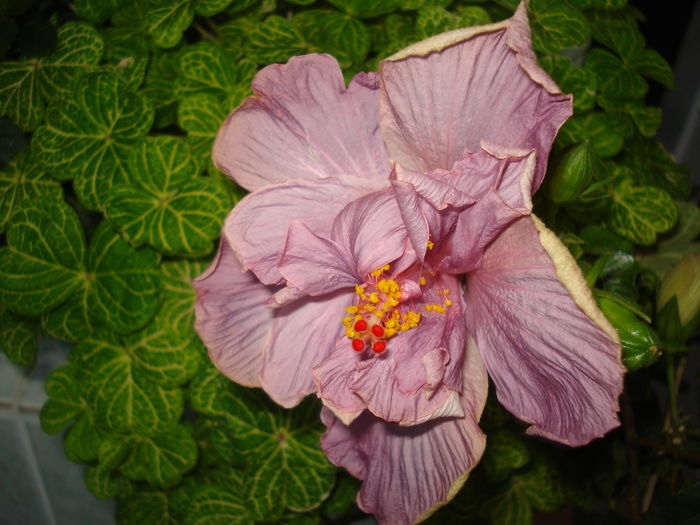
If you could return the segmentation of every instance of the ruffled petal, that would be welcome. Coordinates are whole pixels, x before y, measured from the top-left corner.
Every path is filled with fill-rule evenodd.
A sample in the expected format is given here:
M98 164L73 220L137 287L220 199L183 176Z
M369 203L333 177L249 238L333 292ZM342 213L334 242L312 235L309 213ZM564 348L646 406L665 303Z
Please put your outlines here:
M315 391L312 369L330 354L345 328L342 324L342 319L345 315L344 307L352 303L353 293L341 292L321 298L305 298L274 310L274 316L269 343L266 349L261 378L261 384L270 397L279 404L288 408L296 405L307 395Z
M209 350L210 357L219 370L235 382L248 386L260 386L260 375L262 368L263 352L268 340L272 322L273 312L264 305L270 298L274 289L259 282L252 273L243 270L239 262L231 250L226 239L222 237L218 253L210 267L192 282L198 296L195 306L195 326L202 340Z
M403 425L415 425L435 418L446 417L459 417L463 415L459 397L462 386L462 372L464 348L466 343L459 283L454 276L431 276L426 272L428 279L418 302L408 303L406 308L421 312L422 317L420 325L405 332L401 332L389 340L387 349L384 353L356 363L351 389L362 398L371 412L386 421L397 422ZM444 313L425 309L426 305L438 304L444 309ZM449 289L452 293L445 295L443 291ZM452 305L443 306L447 300Z
M475 348L471 347L467 352L464 367L465 388L460 399L466 417L434 420L420 425L407 427L385 422L366 411L349 426L345 426L325 407L322 412L322 419L328 429L320 441L331 462L347 469L349 473L364 481L356 501L362 510L374 514L380 524L387 523L402 525L423 520L451 499L463 485L470 471L478 462L484 450L485 438L477 424L484 406L487 390L487 381L483 365Z
M358 277L362 283L369 273L390 262L400 258L405 252L408 242L408 237L393 190L389 189L384 191L368 195L353 201L340 212L333 223L331 235L332 240L342 246L351 257Z
M533 217L525 217L514 223L491 244L484 254L481 268L468 275L466 297L467 330L474 338L496 387L500 402L520 419L532 424L528 432L574 446L585 444L617 426L618 398L623 386L623 368L620 363L620 346L617 334L598 308L575 261L554 234Z
M250 192L270 183L281 183L291 179L351 175L380 182L388 177L389 169L387 152L377 124L378 102L377 80L375 74L359 74L346 89L341 71L335 59L328 55L315 54L291 58L288 63L267 66L257 73L252 85L254 96L249 97L228 118L218 133L213 149L213 158L216 166Z
M572 113L571 96L562 94L556 85L537 64L531 48L526 8L521 4L513 17L500 23L448 32L410 46L381 63L380 124L391 158L407 169L424 173L437 169L450 170L466 151L477 152L482 140L514 148L536 151L537 159L533 188L538 189L546 170L547 158L557 131Z
M281 184L268 186L243 198L225 220L224 230L238 258L242 261L244 268L253 271L261 281L267 284L279 284L283 279L277 267L285 247L288 229L291 222L295 220L302 221L318 235L330 235L330 226L334 218L352 199L360 197L364 192L363 180L352 177L306 180L296 180Z

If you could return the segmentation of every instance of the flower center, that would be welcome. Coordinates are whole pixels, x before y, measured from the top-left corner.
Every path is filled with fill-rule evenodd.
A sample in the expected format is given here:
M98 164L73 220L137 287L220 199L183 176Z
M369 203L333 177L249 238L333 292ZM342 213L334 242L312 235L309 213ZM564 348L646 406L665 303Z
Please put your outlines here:
M343 324L346 328L346 336L352 340L352 349L359 352L369 348L376 354L381 354L386 350L387 346L386 340L392 337L401 331L407 331L419 325L421 320L421 313L412 311L400 312L398 308L401 302L402 290L400 285L393 279L382 278L383 273L390 270L389 264L370 273L368 284L355 286L356 297L354 306L349 306L345 309L350 316L343 318Z

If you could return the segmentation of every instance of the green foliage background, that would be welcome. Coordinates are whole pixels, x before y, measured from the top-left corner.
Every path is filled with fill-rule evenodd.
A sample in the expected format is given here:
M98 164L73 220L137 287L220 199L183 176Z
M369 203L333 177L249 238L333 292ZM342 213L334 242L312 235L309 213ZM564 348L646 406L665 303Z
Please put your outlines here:
M318 405L310 399L292 411L278 408L258 392L232 384L212 367L193 328L191 279L203 270L212 256L224 216L244 193L213 167L209 150L220 123L249 93L251 78L261 66L307 52L333 53L349 80L356 72L376 70L379 60L415 41L451 29L501 20L512 14L516 0L76 0L72 3L25 0L0 0L0 164L0 344L11 361L25 367L34 363L39 333L73 342L68 364L53 371L46 382L47 400L40 417L47 433L64 432L66 455L86 465L85 483L97 498L116 498L119 524L344 523L361 514L353 502L359 483L333 467L319 449ZM661 119L660 109L645 104L649 81L672 87L672 69L658 53L647 48L638 27L642 15L628 0L530 0L534 46L542 65L566 92L574 93L575 114L558 136L546 185L537 196L536 211L570 248L624 340L626 365L634 369L627 416L651 406L646 387L661 367L653 364L661 351L685 352L684 340L666 344L655 332L655 295L660 277L687 252L699 250L700 210L688 201L691 191L688 175L654 138ZM521 424L508 416L492 397L483 422L490 441L483 461L454 503L430 519L504 525L530 524L534 513L568 507L610 509L617 519L638 521L644 506L634 499L634 484L656 476L669 493L685 485L676 465L657 454L635 472L629 458L629 440L620 431L582 451L566 451L523 436ZM679 438L680 424L670 429L659 415L646 417L635 431L663 443ZM675 482L663 485L672 470Z

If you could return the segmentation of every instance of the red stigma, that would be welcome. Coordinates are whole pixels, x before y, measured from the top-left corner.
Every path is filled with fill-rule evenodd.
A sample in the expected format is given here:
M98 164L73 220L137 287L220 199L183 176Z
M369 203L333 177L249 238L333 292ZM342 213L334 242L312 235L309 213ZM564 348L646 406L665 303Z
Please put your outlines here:
M382 341L378 341L373 345L372 349L374 353L379 354L385 351L386 349L386 342Z
M366 321L364 320L359 320L355 323L354 327L354 331L362 332L366 330L368 325Z
M361 351L365 348L365 344L363 340L359 339L353 339L352 342L352 349L358 352Z
M379 325L373 325L371 329L373 335L377 337L382 337L384 334L384 329Z

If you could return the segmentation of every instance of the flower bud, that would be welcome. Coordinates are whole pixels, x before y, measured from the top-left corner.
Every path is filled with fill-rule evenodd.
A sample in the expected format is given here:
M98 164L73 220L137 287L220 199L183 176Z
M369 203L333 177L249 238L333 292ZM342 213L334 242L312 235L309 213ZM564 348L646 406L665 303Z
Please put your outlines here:
M588 139L583 142L570 146L561 154L553 170L548 176L547 195L549 199L556 203L564 203L574 201L591 182L594 170L595 161Z
M631 371L654 364L659 355L659 342L656 334L649 324L639 318L630 310L623 305L612 299L605 297L598 297L598 305L619 334L622 348L622 361L624 366Z
M694 334L700 324L700 254L687 254L666 274L659 289L657 301L658 317L658 323L664 340L673 344L682 344Z

